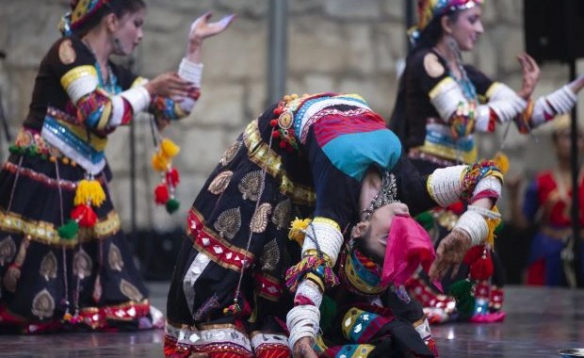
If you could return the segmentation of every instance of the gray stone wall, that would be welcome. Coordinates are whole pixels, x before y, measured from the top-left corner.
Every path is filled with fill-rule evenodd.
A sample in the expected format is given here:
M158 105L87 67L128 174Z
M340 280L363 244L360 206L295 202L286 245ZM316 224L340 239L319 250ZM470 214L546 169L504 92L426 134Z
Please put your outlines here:
M266 19L269 0L146 0L149 7L144 41L134 56L133 67L148 78L165 71L175 70L184 52L188 28L193 19L210 9L217 17L234 12L239 16L228 32L205 43L203 57L205 65L202 96L191 116L173 125L165 134L182 146L182 152L176 162L183 179L178 191L182 204L180 212L170 217L162 208L153 206L152 191L159 178L150 168L150 159L153 149L147 116L140 116L136 122L137 184L137 223L140 228L164 230L183 225L185 215L197 193L227 145L232 142L248 121L256 117L265 104L268 25ZM397 89L396 69L405 56L406 42L404 27L403 0L289 0L289 49L287 86L289 94L325 91L355 92L364 96L375 110L388 117L391 112ZM8 52L8 58L0 63L0 88L3 104L14 136L26 114L36 70L42 57L59 34L55 26L68 6L69 0L0 0L0 48ZM522 0L489 0L484 7L485 34L481 38L477 49L465 58L490 76L508 84L513 88L520 88L521 76L515 57L523 47ZM125 228L130 229L130 183L129 128L121 128L112 135L107 153L115 176L111 189ZM549 128L540 130L538 145L529 137L520 137L512 127L505 145L514 166L512 172L529 174L539 169L551 166L554 160L548 137ZM567 82L568 68L561 65L546 65L536 94L544 94ZM481 153L488 157L500 147L503 129L494 135L480 138ZM6 157L7 142L0 136L2 158Z

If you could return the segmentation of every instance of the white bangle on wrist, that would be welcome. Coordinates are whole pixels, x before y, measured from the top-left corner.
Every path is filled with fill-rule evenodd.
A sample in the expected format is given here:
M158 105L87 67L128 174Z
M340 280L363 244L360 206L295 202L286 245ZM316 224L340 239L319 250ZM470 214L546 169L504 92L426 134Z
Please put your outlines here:
M183 58L179 66L178 74L182 78L192 83L195 87L199 88L201 87L201 83L203 68L203 64L199 63L190 62L187 58Z
M479 244L485 240L488 234L489 230L486 221L481 214L476 211L472 210L468 210L462 214L457 222L454 227L454 229L459 229L464 231L470 236L471 242L473 246Z

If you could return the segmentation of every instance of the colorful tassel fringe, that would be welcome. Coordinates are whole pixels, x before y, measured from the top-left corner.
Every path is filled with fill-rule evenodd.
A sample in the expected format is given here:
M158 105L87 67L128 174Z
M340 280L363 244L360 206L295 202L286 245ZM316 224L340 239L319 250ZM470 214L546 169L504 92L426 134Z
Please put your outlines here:
M78 184L76 191L74 202L75 205L83 205L90 204L96 207L100 207L103 202L105 201L106 197L105 193L99 181L92 179L84 179L86 180L81 180Z
M162 178L162 183L156 186L154 193L154 200L157 205L164 205L168 213L171 214L175 212L179 209L180 205L179 201L175 197L175 191L176 187L180 181L180 176L178 170L172 167L172 158L176 156L180 151L180 147L169 139L164 138L161 141L157 152L152 157L152 166L155 171L161 172Z
M339 284L339 280L328 263L323 257L311 256L307 256L298 263L287 270L286 275L286 284L291 292L295 292L303 277L308 273L312 272L321 277L326 287L333 287Z

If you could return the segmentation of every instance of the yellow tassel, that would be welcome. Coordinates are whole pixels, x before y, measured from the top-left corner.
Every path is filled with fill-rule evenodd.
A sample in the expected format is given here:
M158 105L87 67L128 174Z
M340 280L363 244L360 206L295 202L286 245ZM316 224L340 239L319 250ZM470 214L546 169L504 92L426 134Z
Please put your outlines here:
M494 235L495 230L501 221L501 219L500 218L496 219L491 218L487 218L486 220L488 228L488 234L486 239L487 243L493 247L494 247L495 233ZM498 208L495 206L490 210L496 213L499 213Z
M180 151L180 147L174 143L174 142L169 139L166 138L161 141L161 151L166 157L171 158L175 157Z
M74 203L76 205L85 205L89 203L96 207L98 207L105 201L106 197L105 193L99 181L95 180L81 180L78 184L75 196Z
M297 242L301 247L304 241L305 235L305 231L308 227L310 225L311 219L303 219L295 218L291 224L290 230L288 236L289 239Z
M162 172L167 170L169 165L169 158L164 155L160 153L156 153L152 156L151 163L152 167L154 170Z
M509 158L502 152L497 152L493 160L503 174L506 174L509 169Z

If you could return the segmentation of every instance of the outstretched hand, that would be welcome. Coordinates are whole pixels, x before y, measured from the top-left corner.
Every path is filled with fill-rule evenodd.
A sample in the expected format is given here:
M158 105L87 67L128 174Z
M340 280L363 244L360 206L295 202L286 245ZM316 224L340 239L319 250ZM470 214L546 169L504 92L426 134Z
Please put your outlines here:
M433 281L442 279L450 268L453 267L452 276L453 278L457 273L466 253L471 246L471 240L469 235L465 231L454 229L441 241L436 252L436 259L432 265L429 272L430 279Z
M303 337L296 342L294 346L293 357L296 358L318 358L318 356L312 347L313 345L313 339L309 337Z
M226 30L235 18L237 16L234 14L226 16L217 22L209 23L209 21L213 14L210 12L207 13L198 18L192 23L189 34L189 53L193 52L206 38L214 36Z
M537 63L531 56L526 53L522 53L517 56L517 59L520 64L522 68L523 80L521 90L517 92L519 96L526 100L530 98L539 80L540 76L540 69Z

